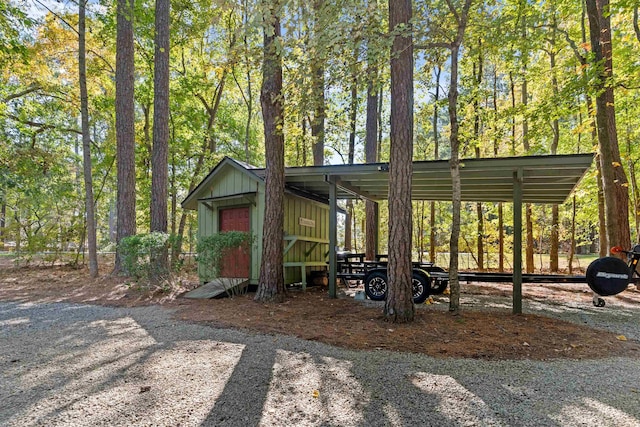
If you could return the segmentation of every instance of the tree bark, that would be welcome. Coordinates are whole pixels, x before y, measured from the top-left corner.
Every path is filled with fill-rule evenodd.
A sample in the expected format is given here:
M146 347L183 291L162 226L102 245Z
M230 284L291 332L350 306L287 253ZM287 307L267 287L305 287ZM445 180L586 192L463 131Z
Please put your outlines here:
M504 229L503 206L501 201L498 205L498 272L504 272ZM494 65L493 86L493 100L494 120L497 124L498 116L498 107L497 100L498 96L497 83L498 77L496 68ZM494 132L494 156L498 157L499 149L499 144L497 132Z
M124 238L136 234L135 141L134 82L134 36L133 32L134 12L134 0L124 0L117 3L116 75L116 106L117 176L117 240L118 244ZM127 273L122 270L122 255L119 247L116 251L116 260L113 273Z
M370 56L368 59L368 72L366 122L365 149L365 161L368 163L374 163L378 161L377 150L378 126L378 91L376 85L376 80L378 72L375 59ZM375 256L378 250L378 240L379 236L378 217L379 212L378 203L370 200L365 200L365 258L368 260L375 260Z
M459 262L458 257L459 249L460 227L461 193L461 184L459 166L459 125L457 115L457 105L458 87L457 83L458 73L458 58L459 46L454 45L451 50L451 69L449 95L449 112L451 133L450 134L451 152L450 167L450 171L452 179L452 222L450 240L449 282L450 292L450 298L449 311L455 314L459 312L460 298L460 286L458 274L459 270Z
M571 233L570 246L568 260L568 272L570 275L573 274L573 262L575 254L576 244L576 196L574 195L572 199L572 206L571 229Z
M356 65L352 65L351 84L351 97L349 121L349 135L348 158L348 164L352 165L354 163L355 153L355 143L357 127L358 93L358 74ZM353 200L349 199L347 202L347 214L345 222L345 250L350 251L353 247L353 229L356 227L353 220L354 216L354 209ZM356 46L354 50L354 56L353 61L357 63L358 57L358 44L356 41Z
M7 205L6 200L6 191L4 187L4 183L0 183L0 250L4 250L4 244L6 236L6 209Z
M413 55L412 36L410 32L412 13L412 0L389 0L389 31L392 33L404 27L402 34L395 35L391 51L391 136L389 171L389 237L388 292L384 310L385 319L401 323L414 321L415 309L413 302L412 281L412 219L411 186L413 143Z
M555 203L552 207L552 218L550 238L550 271L554 273L559 272L559 207ZM552 88L554 97L558 98L559 92L559 86L556 71L556 36L557 22L554 10L552 20L552 32L550 42L551 45L549 54L550 60L550 68L552 79ZM550 151L552 155L557 154L557 150L560 138L560 131L559 120L556 116L552 121L553 137Z
M434 160L439 160L439 128L438 124L439 118L439 106L438 106L440 91L440 83L442 68L439 64L436 67L436 75L434 101L434 109L432 121L434 144ZM436 201L430 201L430 217L429 221L430 225L430 261L435 263L436 257L436 209Z
M596 154L597 184L598 192L597 191L598 215L599 256L603 257L607 256L608 252L606 233L605 207L601 165L599 158L599 154ZM587 116L591 123L591 141L592 145L598 144L597 126L596 121L592 119L595 115L593 110L594 106L593 100L588 91L585 95L585 99L587 110ZM586 22L588 19L586 15L586 4L582 1L581 20L581 38L583 45L587 45ZM588 64L587 57L576 52L576 54L583 68L582 75L585 79L587 76L587 66Z
M311 64L311 72L314 114L311 126L313 145L313 150L314 165L324 165L325 127L326 114L325 85L325 54L322 45L322 24L320 20L324 3L324 0L313 0L314 22L315 51Z
M282 130L283 118L282 65L281 55L276 46L277 39L281 37L280 21L279 17L280 9L279 1L272 4L269 0L263 0L265 13L263 25L264 43L263 80L261 92L261 100L264 128L266 163L265 190L265 209L262 246L263 246L258 287L254 300L263 302L270 301L280 302L284 300L285 294L283 263L284 188L284 135Z
M169 130L169 61L170 39L170 0L156 0L155 17L155 46L154 69L154 103L152 160L151 164L152 174L152 181L150 211L150 231L166 233L168 225L167 215L168 189L168 160ZM160 253L152 253L152 262L151 281L157 283L167 271L167 252L164 248Z
M628 211L628 183L620 157L615 117L614 91L611 80L613 73L611 25L608 0L586 0L587 13L589 22L592 51L595 66L602 67L595 84L596 98L596 121L598 129L599 149L605 206L605 217L607 233L607 247L618 246L625 248L629 248L631 244Z
M94 199L93 190L92 167L90 131L88 111L88 97L86 73L86 4L84 0L79 0L78 33L79 46L78 55L79 78L81 109L81 119L83 150L83 165L85 192L85 206L87 237L87 241L89 256L89 265L90 277L98 277L97 243Z
M457 115L459 50L462 43L468 19L468 15L472 0L466 0L461 13L456 12L451 1L446 0L450 11L456 16L457 24L457 34L454 41L451 45L451 66L448 102L450 125L450 141L451 149L450 170L452 181L452 221L450 241L449 283L450 295L449 311L455 314L459 314L460 302L459 263L458 257L459 251L460 225L461 195L461 186L459 164L460 143L459 138L459 124Z
M476 203L477 224L476 235L477 257L477 264L479 271L484 271L484 224L482 203ZM478 96L475 96L473 104L474 106L474 126L475 152L476 158L481 158L480 141L480 122L479 101ZM483 64L482 45L481 40L479 42L478 67L475 81L478 91L480 91L483 73ZM475 75L476 67L474 63L474 73Z
M629 173L629 177L633 199L632 200L632 209L635 228L635 240L640 243L640 200L639 189L635 169L635 163L632 156L632 142L631 137L627 133L627 158Z

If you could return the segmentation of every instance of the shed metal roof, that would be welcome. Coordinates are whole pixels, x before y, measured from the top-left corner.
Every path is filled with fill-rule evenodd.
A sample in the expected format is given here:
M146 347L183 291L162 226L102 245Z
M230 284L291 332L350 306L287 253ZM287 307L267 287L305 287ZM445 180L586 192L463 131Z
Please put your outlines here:
M522 181L522 202L527 203L538 203L559 204L565 201L593 163L594 154L575 154L571 155L553 155L461 160L460 166L462 201L511 202L514 196L514 174L520 170ZM367 198L373 200L384 200L388 198L389 184L389 163L372 163L366 164L289 167L285 169L286 186L328 199L330 194L328 181L333 180L337 185L337 199ZM452 196L451 172L448 159L437 161L417 161L413 163L412 188L412 199L417 200L451 200ZM265 176L265 168L251 170L261 178Z

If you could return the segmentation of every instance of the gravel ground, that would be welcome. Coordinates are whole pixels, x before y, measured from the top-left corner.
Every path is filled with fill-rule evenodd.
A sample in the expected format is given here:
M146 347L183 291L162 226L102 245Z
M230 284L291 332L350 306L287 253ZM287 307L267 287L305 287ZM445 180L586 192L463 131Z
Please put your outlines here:
M176 321L170 311L156 306L128 309L68 304L25 304L0 302L0 426L194 426L289 426L293 425L352 426L473 426L640 426L640 359L536 362L532 361L487 361L431 358L422 355L375 351L352 351L288 337L255 334ZM639 340L640 307L609 307L605 310L548 306L536 301L524 303L528 312L543 311L562 318L614 330ZM466 302L471 305L487 304L480 295Z

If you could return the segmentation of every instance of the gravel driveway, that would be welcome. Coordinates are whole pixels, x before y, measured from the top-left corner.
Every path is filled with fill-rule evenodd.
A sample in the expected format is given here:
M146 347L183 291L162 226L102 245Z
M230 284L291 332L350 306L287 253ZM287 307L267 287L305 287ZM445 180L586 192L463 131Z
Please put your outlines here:
M541 362L525 361L488 362L475 360L435 359L421 355L374 351L352 351L288 337L254 334L182 322L173 319L168 310L155 306L129 309L67 304L25 304L0 302L0 425L7 426L193 426L289 426L293 425L352 426L447 426L451 425L512 426L640 426L640 360L622 359ZM623 318L629 338L638 339L640 309L626 309ZM584 323L586 314L568 312L567 316Z

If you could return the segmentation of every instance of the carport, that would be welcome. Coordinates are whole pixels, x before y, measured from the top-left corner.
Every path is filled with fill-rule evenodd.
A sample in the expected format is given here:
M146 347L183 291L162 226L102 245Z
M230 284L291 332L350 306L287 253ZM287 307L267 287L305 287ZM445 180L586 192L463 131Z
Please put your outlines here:
M593 163L594 154L573 154L460 160L460 169L462 201L477 202L500 202L513 203L514 217L513 221L514 235L513 266L513 313L522 313L522 203L547 204L563 204ZM389 181L389 163L371 163L366 164L290 167L285 169L286 185L301 192L328 200L330 208L329 222L329 295L336 298L337 199L364 199L379 201L388 199ZM413 163L412 200L451 201L452 189L449 160L434 161L417 161ZM259 175L265 173L262 169L254 171Z

